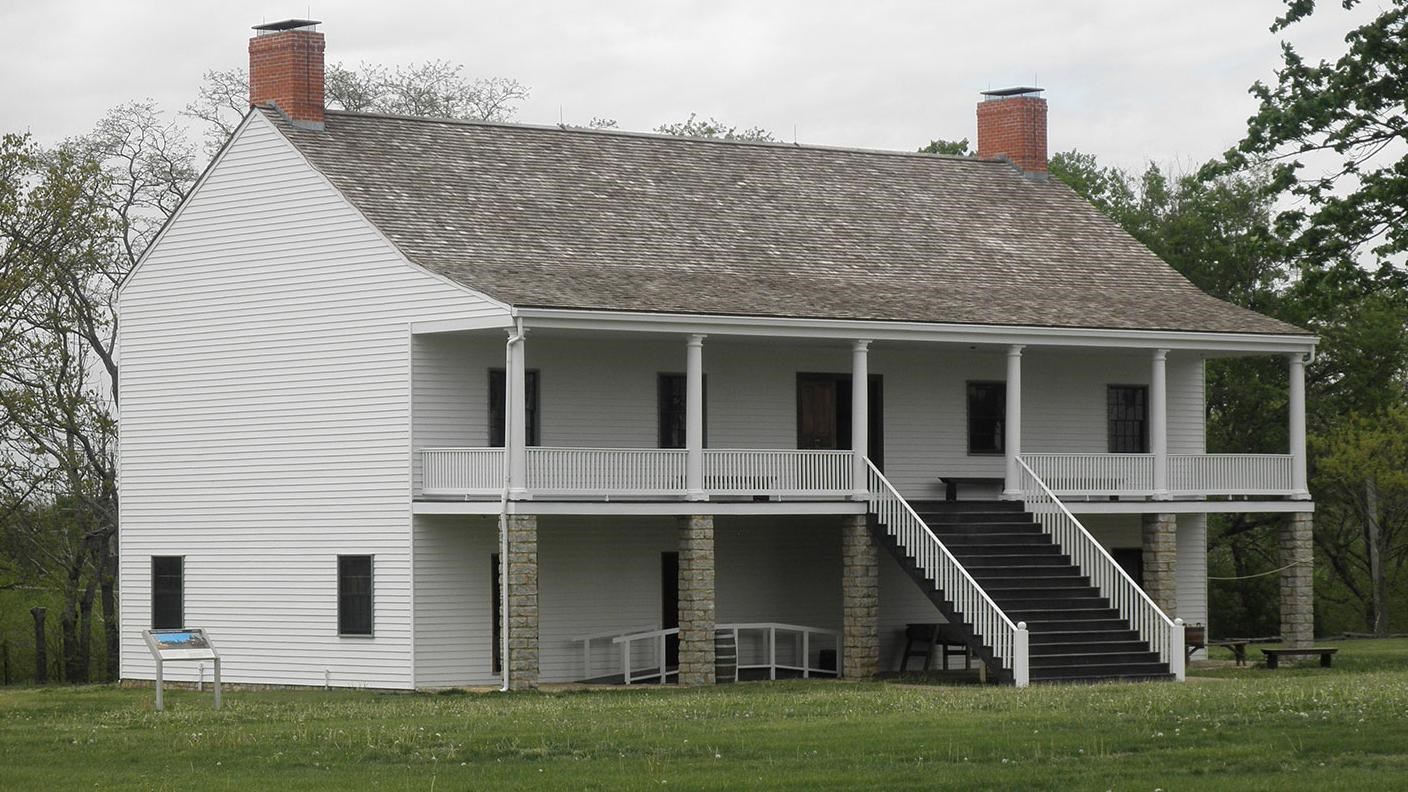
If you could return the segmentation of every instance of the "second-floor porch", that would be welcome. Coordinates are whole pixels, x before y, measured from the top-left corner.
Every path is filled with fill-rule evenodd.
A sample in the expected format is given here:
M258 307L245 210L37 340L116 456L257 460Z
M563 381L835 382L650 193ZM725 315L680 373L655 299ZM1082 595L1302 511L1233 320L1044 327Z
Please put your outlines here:
M609 332L549 327L511 331L506 345L501 330L417 333L413 364L413 487L418 500L845 501L863 499L865 458L875 461L907 497L940 498L959 481L959 497L1014 497L1019 458L1063 498L1097 511L1112 503L1221 500L1269 502L1305 501L1303 354L1267 347L1288 360L1289 384L1284 404L1291 439L1284 453L1205 454L1204 362L1209 356L1258 353L1220 348L1217 344L1143 347L1133 338L1107 343L993 343L951 343L907 338L767 337L731 333Z

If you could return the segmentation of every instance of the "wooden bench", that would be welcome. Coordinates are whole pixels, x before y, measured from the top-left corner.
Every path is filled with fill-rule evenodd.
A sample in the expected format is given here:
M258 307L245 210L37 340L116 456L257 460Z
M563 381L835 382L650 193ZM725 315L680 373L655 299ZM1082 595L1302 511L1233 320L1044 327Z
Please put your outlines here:
M1185 643L1185 654L1186 660L1191 660L1192 656L1197 650L1207 647L1206 634L1206 627L1203 625L1186 625L1184 629Z
M1260 649L1265 658L1265 662L1268 669L1277 669L1280 657L1307 656L1318 655L1320 659L1320 666L1324 668L1330 668L1332 663L1332 656L1338 652L1337 648L1315 647L1317 648L1281 649Z
M954 501L958 500L958 485L968 486L973 485L979 485L991 487L995 486L1001 488L1005 479L992 477L939 476L939 481L945 485L945 501Z
M1227 639L1223 640L1210 641L1207 646L1217 646L1225 648L1232 652L1236 666L1245 666L1247 662L1246 650L1250 641L1242 639Z

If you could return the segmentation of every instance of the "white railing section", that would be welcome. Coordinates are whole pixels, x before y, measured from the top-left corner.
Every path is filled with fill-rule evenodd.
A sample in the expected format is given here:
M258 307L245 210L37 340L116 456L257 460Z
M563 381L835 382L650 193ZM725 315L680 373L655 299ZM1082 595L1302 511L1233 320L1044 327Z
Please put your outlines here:
M1112 558L1102 545L1094 539L1024 459L1019 459L1020 485L1026 509L1034 515L1043 529L1121 615L1159 655L1179 681L1184 680L1185 650L1182 620L1171 620Z
M1169 454L1169 490L1172 495L1293 495L1293 457L1289 454Z
M626 449L531 447L527 449L527 490L536 493L570 495L652 496L678 494L684 489L686 451L679 449Z
M706 449L704 453L704 489L711 494L769 496L846 496L854 492L852 468L853 452L842 450L784 450Z
M666 628L626 634L612 638L612 643L620 646L623 682L627 685L652 679L663 685L672 671L667 666L667 637L679 634L679 628ZM645 643L653 649L652 663L638 675L633 668L633 659L638 643Z
M920 572L938 589L1004 668L1011 671L1016 686L1025 687L1029 682L1029 636L1025 623L1014 623L992 600L877 468L868 460L869 509L888 533L912 560Z
M732 632L735 646L739 649L737 670L768 670L769 679L777 679L778 670L800 672L804 679L818 673L828 676L839 676L842 651L840 634L838 630L779 623L738 623L716 625L718 631ZM812 653L822 648L816 637L821 637L835 653L836 668L826 668L812 664ZM747 640L755 636L761 648L759 662L745 662L745 652L751 653ZM779 634L788 642L780 662L779 658Z
M1034 453L1022 455L1022 459L1052 491L1061 495L1076 496L1151 495L1154 490L1154 456L1149 454L1061 453Z
M422 450L422 494L434 496L450 496L497 495L502 490L504 479L504 456L502 448L436 448Z

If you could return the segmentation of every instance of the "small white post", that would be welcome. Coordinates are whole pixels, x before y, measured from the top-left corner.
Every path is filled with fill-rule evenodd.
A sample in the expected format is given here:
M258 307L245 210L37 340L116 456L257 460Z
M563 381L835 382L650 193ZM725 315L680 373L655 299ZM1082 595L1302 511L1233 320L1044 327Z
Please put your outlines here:
M631 677L630 640L622 640L622 657L623 681L626 686L632 683Z
M1175 677L1177 681L1184 682L1186 675L1186 664L1187 656L1185 642L1185 632L1184 621L1180 618L1176 618L1173 623L1174 625L1170 633L1169 663L1170 671Z
M163 678L163 661L158 657L156 661L155 680L155 711L164 711Z
M869 441L868 432L869 425L868 418L868 348L871 342L867 340L856 340L853 345L852 368L852 402L851 431L853 458L852 469L853 500L866 500L869 496L867 481L867 463Z
M702 352L703 335L696 334L688 336L686 350L686 498L690 501L703 501L707 499L704 487L703 461L704 435L704 398Z
M505 382L506 447L509 463L509 497L513 499L523 499L527 497L526 453L526 376L524 338L520 337L517 341L508 345Z
M217 656L213 661L213 673L214 707L217 711L221 708L222 698L221 667L221 661Z
M1168 480L1167 409L1167 378L1166 371L1167 349L1156 349L1153 353L1149 392L1149 418L1150 450L1153 456L1153 499L1158 500L1170 500Z
M1012 666L1013 666L1014 686L1018 688L1028 687L1030 683L1029 656L1029 634L1026 622L1017 622L1017 630L1014 636Z
M1289 452L1292 457L1292 500L1310 500L1307 478L1305 412L1305 363L1303 354L1296 353L1289 356Z
M198 666L198 673L197 692L203 692L204 688L205 668L205 664L201 662Z
M1007 352L1004 441L1006 464L1004 490L1002 496L1004 500L1019 500L1022 496L1018 462L1021 452L1021 377L1022 345L1010 345Z

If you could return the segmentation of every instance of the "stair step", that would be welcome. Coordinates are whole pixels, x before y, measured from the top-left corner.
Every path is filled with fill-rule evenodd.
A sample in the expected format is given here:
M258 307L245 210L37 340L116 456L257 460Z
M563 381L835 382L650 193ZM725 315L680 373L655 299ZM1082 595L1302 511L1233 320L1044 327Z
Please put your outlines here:
M1143 640L1104 640L1100 633L1089 634L1092 639L1069 642L1038 642L1030 639L1030 650L1034 655L1096 655L1108 653L1146 652L1151 650Z
M950 551L962 561L967 557L980 558L986 556L999 556L1012 557L1011 564L1021 564L1023 559L1044 559L1049 562L1053 557L1065 558L1060 548L1051 544L1020 544L1012 545L997 543L969 543L947 545Z
M1099 645L1117 643L1144 643L1140 640L1138 631L1129 629L1128 625L1113 627L1092 630L1086 629L1043 630L1041 624L1029 620L1025 627L1029 634L1028 640L1033 652L1040 646L1044 652L1047 644ZM1101 620L1101 624L1107 624L1111 621Z
M1161 682L1175 681L1175 676L1171 673L1163 672L1161 673L1136 673L1095 676L1054 677L1046 678L1035 676L1030 677L1030 681L1034 684L1081 684L1126 683Z
M1020 579L1037 578L1057 580L1075 579L1080 580L1088 580L1077 567L1070 564L1053 565L1049 564L1016 567L969 567L970 574L981 584L987 585L986 581L994 581L1008 579Z
M915 511L925 522L936 528L942 525L972 525L998 523L1011 523L1032 525L1040 531L1040 526L1033 522L1027 513L1015 511Z
M1079 666L1086 669L1114 665L1160 663L1158 654L1146 648L1142 651L1077 654L1030 654L1030 666L1033 671L1040 669L1044 672L1051 669Z
M1084 575L1067 575L1063 576L1045 575L1020 576L1012 575L997 575L985 576L973 575L974 579L987 591L1020 591L1059 590L1066 593L1076 590L1088 589L1095 590Z
M1026 619L1033 643L1045 640L1085 640L1074 636L1101 636L1099 640L1138 640L1138 633L1120 618L1034 618Z
M1075 599L1085 600L1090 599L1103 603L1107 602L1096 589L1088 585L1046 585L1039 582L1029 584L1015 582L1004 585L991 585L986 582L979 583L993 600L1005 608L1016 601L1059 602ZM1070 579L1079 582L1079 577Z
M1065 607L1015 607L999 605L1012 621L1027 621L1030 630L1033 624L1039 625L1044 622L1079 620L1111 620L1120 623L1118 611L1112 608L1104 607L1077 608Z
M935 532L939 539L952 549L959 547L988 544L995 545L1018 545L1035 548L1056 547L1044 534L1012 532L1003 527L1003 530L964 532Z
M1147 662L1145 663L1120 663L1049 667L1038 669L1033 668L1030 675L1033 680L1070 679L1097 679L1130 676L1157 676L1171 675L1166 665L1160 662Z
M909 505L917 512L952 512L975 511L1000 512L1025 512L1025 504L1020 501L982 500L959 500L955 501L941 500L912 500Z

